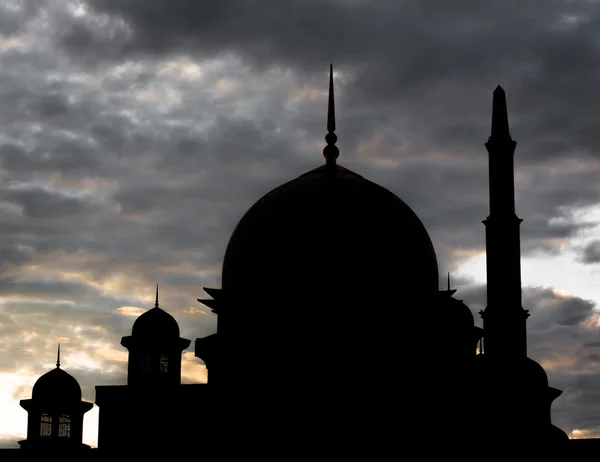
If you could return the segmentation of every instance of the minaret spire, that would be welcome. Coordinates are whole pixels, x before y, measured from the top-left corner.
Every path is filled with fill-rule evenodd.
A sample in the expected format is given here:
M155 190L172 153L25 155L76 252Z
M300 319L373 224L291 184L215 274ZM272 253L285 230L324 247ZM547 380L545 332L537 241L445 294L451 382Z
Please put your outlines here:
M492 124L491 127L491 138L498 139L511 139L509 128L507 107L505 91L499 84L495 90L493 96Z
M58 343L57 356L56 368L60 368L60 343Z
M451 291L450 276L450 272L448 272L447 275L447 291L449 292Z
M329 166L333 166L336 164L336 160L339 155L339 149L335 144L337 141L337 135L334 133L336 128L335 113L334 91L333 72L333 66L331 62L330 66L329 89L327 121L327 135L324 137L327 144L323 151L323 153L326 159L326 164Z
M156 295L155 304L155 308L159 308L159 298L158 283L156 286Z

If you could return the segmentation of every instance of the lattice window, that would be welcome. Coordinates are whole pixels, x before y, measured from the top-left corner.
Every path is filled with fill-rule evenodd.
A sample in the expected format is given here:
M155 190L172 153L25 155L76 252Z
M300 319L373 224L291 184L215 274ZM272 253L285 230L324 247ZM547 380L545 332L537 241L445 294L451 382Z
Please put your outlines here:
M61 438L70 438L71 434L71 422L70 415L66 414L61 414L59 417L58 436Z
M165 374L168 373L168 356L165 354L161 354L160 357L160 372Z
M51 438L52 436L52 416L46 413L41 414L40 425L40 437L43 438Z

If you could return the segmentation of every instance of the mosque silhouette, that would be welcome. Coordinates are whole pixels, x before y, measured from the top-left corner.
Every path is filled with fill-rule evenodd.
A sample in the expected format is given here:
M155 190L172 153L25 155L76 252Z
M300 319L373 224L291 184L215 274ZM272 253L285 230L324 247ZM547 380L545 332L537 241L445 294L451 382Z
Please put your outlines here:
M56 368L43 375L34 385L31 399L20 400L28 415L27 439L19 443L21 448L0 450L0 460L138 460L203 454L210 459L240 456L286 459L305 457L368 457L377 460L400 454L488 454L505 449L524 448L538 453L581 455L600 449L600 439L572 440L551 422L551 404L562 392L550 386L543 367L527 356L526 321L530 314L522 307L520 259L520 220L515 213L513 158L516 144L510 136L505 93L499 85L493 93L491 135L485 145L489 155L489 216L485 219L487 268L487 307L480 312L484 328L475 327L472 313L449 286L440 291L436 253L425 227L408 205L390 191L337 164L333 72L330 68L325 164L269 192L251 207L233 231L224 257L221 289L204 288L210 298L197 300L218 315L217 333L195 340L195 354L207 365L208 383L181 385L181 357L191 340L181 338L176 320L159 306L157 286L155 307L141 315L121 343L129 352L127 386L96 386L96 403L99 407L98 449L82 444L83 417L93 404L83 401L79 383L60 367L60 349Z

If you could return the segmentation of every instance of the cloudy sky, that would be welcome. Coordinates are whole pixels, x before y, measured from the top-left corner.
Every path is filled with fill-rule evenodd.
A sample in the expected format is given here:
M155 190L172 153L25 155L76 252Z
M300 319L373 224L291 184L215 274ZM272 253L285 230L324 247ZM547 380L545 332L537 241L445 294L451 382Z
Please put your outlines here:
M266 191L323 163L328 65L333 59L335 68L340 163L395 192L415 210L429 230L439 258L440 274L451 271L457 293L476 313L485 306L484 219L488 213L486 140L489 135L492 91L499 82L506 89L513 137L517 140L516 163L517 210L522 219L524 307L533 313L528 322L529 354L547 369L551 385L565 391L554 405L553 421L573 437L600 436L600 130L600 11L597 0L531 0L483 2L475 0L300 0L276 1L221 0L215 3L186 0L3 0L0 5L0 437L5 446L25 437L26 414L17 401L29 397L36 378L54 366L57 342L62 342L63 367L81 382L86 400L94 401L94 385L126 383L126 350L118 344L141 312L153 306L154 284L161 284L161 305L176 317L186 338L194 339L215 332L215 316L195 302L205 287L219 287L221 262L230 233L243 213ZM191 348L184 353L184 382L205 381L205 369ZM96 446L97 406L85 418L84 442Z

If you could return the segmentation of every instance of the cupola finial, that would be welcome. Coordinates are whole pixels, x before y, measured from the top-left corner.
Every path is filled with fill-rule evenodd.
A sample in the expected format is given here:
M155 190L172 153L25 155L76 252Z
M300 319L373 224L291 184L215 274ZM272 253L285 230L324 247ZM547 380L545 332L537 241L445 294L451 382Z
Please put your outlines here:
M158 283L156 286L156 295L155 304L155 308L159 308L159 300Z
M335 144L337 140L337 135L334 133L336 128L335 113L334 91L333 74L333 66L331 62L330 66L329 89L327 121L327 135L324 137L327 144L323 151L324 157L325 155L327 165L335 165L337 157L339 156L339 149Z
M60 343L58 343L57 356L56 368L60 368Z

